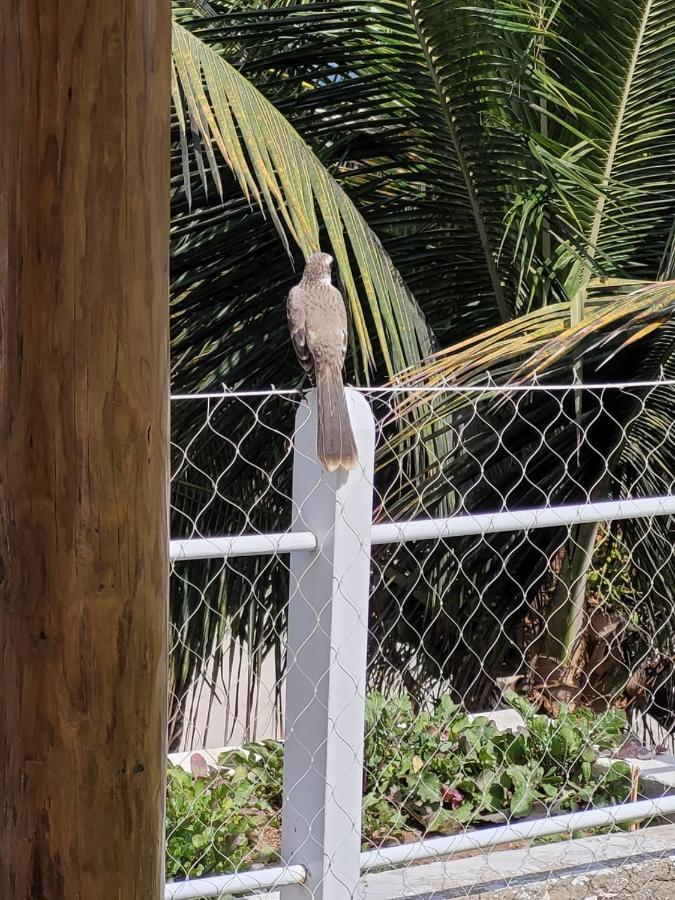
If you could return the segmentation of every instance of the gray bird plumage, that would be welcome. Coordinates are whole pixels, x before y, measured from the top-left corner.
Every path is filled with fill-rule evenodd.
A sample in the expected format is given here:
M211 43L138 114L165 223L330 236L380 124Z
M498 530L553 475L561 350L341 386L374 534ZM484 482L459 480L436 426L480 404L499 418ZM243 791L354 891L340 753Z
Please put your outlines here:
M347 347L347 316L344 302L340 293L331 283L332 256L319 252L313 254L308 260L300 283L289 292L287 303L288 321L295 352L312 385L316 386L318 411L317 454L322 464L329 472L339 468L352 469L357 465L358 457L344 392L342 373Z

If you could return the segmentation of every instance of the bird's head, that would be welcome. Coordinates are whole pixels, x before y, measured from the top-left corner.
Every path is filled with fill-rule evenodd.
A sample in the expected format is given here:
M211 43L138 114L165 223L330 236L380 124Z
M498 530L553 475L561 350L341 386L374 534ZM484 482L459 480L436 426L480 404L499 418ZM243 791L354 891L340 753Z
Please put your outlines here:
M303 275L303 280L317 282L331 283L331 268L333 261L333 257L326 253L318 251L313 253L309 258L306 263Z

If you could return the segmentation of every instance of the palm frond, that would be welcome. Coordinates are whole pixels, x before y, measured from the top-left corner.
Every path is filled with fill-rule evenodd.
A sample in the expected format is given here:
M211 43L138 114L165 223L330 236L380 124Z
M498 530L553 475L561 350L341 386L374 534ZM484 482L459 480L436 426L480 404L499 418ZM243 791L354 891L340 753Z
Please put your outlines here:
M440 2L391 0L373 5L359 2L288 5L281 14L272 9L238 11L196 24L197 34L220 48L234 40L244 61L243 71L257 81L328 162L349 164L340 177L358 192L360 208L375 227L422 306L440 342L494 323L496 295L503 294L500 308L519 311L553 300L572 300L572 320L581 318L589 280L598 274L654 279L674 215L675 176L666 161L675 153L675 130L668 102L673 90L673 0L641 0L628 6L620 0L547 0L525 4L511 0L470 5L449 0Z
M598 200L588 226L590 253L597 253L600 260L611 260L614 271L632 277L654 276L675 214L675 173L669 161L675 144L675 125L672 114L672 98L675 87L675 40L672 33L675 5L671 0L642 0L628 5L617 0L608 3L597 0L586 0L581 9L568 2L566 12L569 39L580 13L598 27L582 31L578 50L570 55L574 71L573 89L583 98L585 106L585 130L600 149L596 159L606 197Z
M349 3L302 4L285 8L282 17L272 10L251 10L192 25L201 38L219 48L234 40L245 62L242 68L293 122L326 162L330 162L372 226L377 230L400 271L430 316L441 340L450 328L466 330L511 317L522 292L513 270L512 238L504 222L515 193L537 185L521 103L511 86L519 71L522 48L505 45L502 34L457 0L438 4L389 0L379 4Z
M576 362L582 360L587 381L623 384L630 377L648 382L672 371L675 354L675 284L655 284L626 294L623 283L589 298L588 319L570 328L568 304L536 312L434 356L423 371L408 373L396 382L416 389L391 413L385 452L378 458L381 503L376 515L383 521L438 514L450 491L456 499L454 512L470 514L584 502L588 497L660 496L672 493L675 443L672 432L673 384L584 391L581 404L574 380ZM413 683L451 686L477 708L485 708L498 679L523 661L520 637L524 615L551 593L550 561L570 537L564 527L433 542L410 555L399 548L378 550L376 567L387 587L375 599L372 682L382 686L390 675L391 665L378 647L395 645L397 664L414 674ZM648 521L624 523L621 538L634 563L640 622L652 622L631 652L659 656L661 678L671 677L673 579L675 575L667 518L657 517ZM440 431L456 446L449 458L432 460L426 470L400 471L409 441L430 439ZM495 397L491 375L497 371L502 381L537 375L538 391ZM424 421L426 438L400 425L412 416ZM544 607L542 641L553 627ZM547 382L570 384L566 391L544 389ZM655 578L653 559L663 560ZM473 386L472 392L461 391L462 383ZM423 390L448 385L448 391ZM659 719L672 721L661 708Z
M350 261L354 258L369 305L370 315L387 368L393 372L430 349L430 338L418 306L394 269L381 244L342 189L333 180L300 136L261 94L224 59L176 21L173 25L173 98L178 120L186 193L190 190L189 150L193 147L202 180L206 182L204 156L221 195L222 185L216 148L235 176L244 197L264 208L285 241L288 234L306 257L319 247L321 232L319 216L327 234L351 308L355 333L366 367L374 361L370 331L363 313Z
M627 4L619 0L545 0L541 5L542 39L533 39L529 62L532 74L530 94L545 116L545 126L534 139L539 146L549 142L552 171L571 180L564 207L561 195L548 195L541 203L552 203L548 216L568 218L568 224L577 223L578 237L562 249L566 263L565 292L572 301L572 324L577 324L583 316L588 284L595 274L655 279L675 211L675 174L668 161L675 148L675 126L670 110L675 81L675 42L672 35L675 6L671 0L640 0ZM484 14L492 21L500 21L505 33L524 29L524 4L504 0ZM583 147L583 164L571 169L565 165L565 152Z
M618 299L614 299L611 294L594 298L605 308L595 315L590 315L568 329L554 342L548 342L523 365L513 376L514 380L526 380L541 373L580 349L584 355L602 353L603 358L596 368L606 366L621 349L638 341L669 323L675 310L675 280L640 286L626 296L621 293L626 284L617 289Z

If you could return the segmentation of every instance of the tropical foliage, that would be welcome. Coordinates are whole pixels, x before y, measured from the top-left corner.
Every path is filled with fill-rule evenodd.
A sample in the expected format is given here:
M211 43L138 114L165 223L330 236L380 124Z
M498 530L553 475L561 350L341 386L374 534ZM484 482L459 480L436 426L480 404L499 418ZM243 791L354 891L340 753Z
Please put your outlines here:
M552 814L614 804L630 798L632 770L623 759L608 761L604 769L596 764L601 753L608 756L619 748L627 731L626 715L615 710L595 716L588 709L564 710L557 721L550 721L515 694L507 699L522 715L525 726L516 731L500 730L485 716L472 718L444 696L432 712L419 716L407 698L390 701L374 693L367 702L362 831L364 849L390 842L508 822L534 815ZM210 770L198 754L192 775L178 767L169 767L167 802L167 875L171 878L229 871L278 859L282 807L283 745L270 740L220 754L217 770Z
M542 378L624 381L674 375L675 223L675 3L671 0L464 0L238 4L215 1L186 10L175 6L172 297L174 385L178 390L294 384L298 375L284 335L283 298L305 253L317 246L333 247L353 321L349 375L360 382L390 378L416 387ZM443 617L415 583L416 575L406 558L378 560L396 575L397 600L384 590L374 597L374 641L402 648L401 666L413 659L445 677L470 702L481 705L512 649L493 614L476 614L467 574L444 600L454 613ZM181 626L172 662L177 696L226 634L264 653L277 645L284 569L252 561L244 576L268 602L247 604L240 577L211 563L192 563L172 593L172 619ZM598 447L605 440L615 486L635 484L646 493L662 493L672 485L675 457L670 428L673 388L668 385L641 398L642 414L619 404L596 426ZM655 520L649 528L630 522L619 536L637 562L634 587L647 597L641 611L657 639L654 684L665 690L671 678L664 661L672 648L672 562L653 573L652 559L670 559L665 523ZM532 582L533 597L546 587L541 559L566 536L550 530L544 544L486 576L490 559L508 559L511 536L494 536L476 566L490 582L492 604L517 627L519 615L511 585L524 573L541 572ZM433 495L434 475L420 462L381 516L405 515L424 491L427 511L448 501ZM587 585L582 565L598 536L590 529L574 534L567 550L568 583ZM184 514L176 518L174 532L188 534L205 489L179 478L174 495ZM550 652L568 666L581 637L563 607ZM567 447L596 414L574 400L556 440ZM478 434L464 456L453 455L451 465L458 488L471 482L476 451L486 436ZM237 531L231 507L213 505L204 526L211 534ZM513 431L503 452L525 461L532 455L531 427ZM598 478L590 461L581 456L569 482L583 491ZM434 408L436 435L459 413L457 394ZM560 472L541 458L542 485L556 503L575 498L555 493ZM425 565L440 578L456 558L440 544ZM222 461L207 443L194 450L204 471L217 474ZM196 424L187 411L173 421L176 445L183 445ZM493 672L480 663L477 648L496 647ZM258 488L240 472L241 508ZM269 466L282 465L262 435L259 453ZM240 424L224 415L216 426L236 440ZM508 495L513 506L529 504L526 482ZM635 474L649 447L658 448L638 485ZM535 412L539 425L560 412L546 403ZM281 501L267 513L277 524L288 511ZM485 508L495 495L475 493L475 509ZM390 425L403 443L411 438L394 418ZM639 642L624 651L641 658L648 648ZM291 419L280 412L278 428L288 433ZM656 713L673 706L657 694ZM620 434L602 422L618 422Z

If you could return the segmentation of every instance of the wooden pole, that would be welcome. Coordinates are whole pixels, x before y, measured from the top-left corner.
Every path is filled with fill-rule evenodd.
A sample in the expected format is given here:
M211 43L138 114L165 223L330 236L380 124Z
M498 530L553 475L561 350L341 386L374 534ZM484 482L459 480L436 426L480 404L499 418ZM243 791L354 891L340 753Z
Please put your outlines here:
M157 0L0 0L0 591L0 898L13 900L160 900L162 881L166 694L168 310L168 184L170 76L170 3Z

